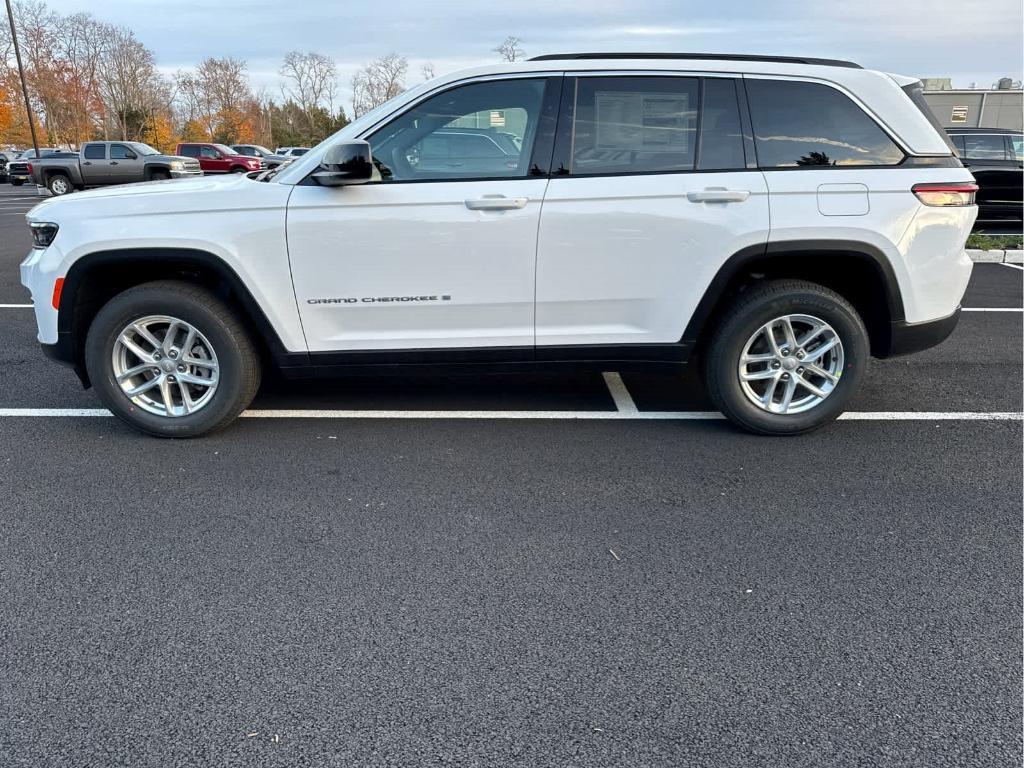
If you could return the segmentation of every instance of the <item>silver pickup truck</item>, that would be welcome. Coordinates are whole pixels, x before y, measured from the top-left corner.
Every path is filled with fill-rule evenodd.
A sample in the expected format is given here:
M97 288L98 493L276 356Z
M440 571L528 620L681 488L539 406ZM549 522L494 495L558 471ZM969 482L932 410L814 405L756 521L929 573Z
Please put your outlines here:
M137 142L102 142L84 143L78 155L43 158L31 162L33 180L38 185L47 187L53 195L63 195L77 189L92 187L203 175L197 159L165 155L145 144Z

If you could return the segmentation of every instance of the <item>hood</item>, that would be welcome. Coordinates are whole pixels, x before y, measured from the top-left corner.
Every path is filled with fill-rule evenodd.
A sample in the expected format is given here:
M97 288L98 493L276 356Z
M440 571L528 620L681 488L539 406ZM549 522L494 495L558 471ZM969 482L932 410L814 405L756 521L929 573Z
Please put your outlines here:
M79 211L88 211L98 204L108 203L121 207L126 211L143 212L148 209L157 210L172 208L182 210L203 210L211 207L209 201L218 197L219 193L226 189L260 184L249 179L243 174L229 175L199 176L193 178L156 181L104 187L46 199L28 212L27 219L34 220L60 219L64 215L74 216Z
M164 162L178 161L199 163L197 159L183 156L164 154L160 154L158 155L150 155L145 159L152 161L152 160Z

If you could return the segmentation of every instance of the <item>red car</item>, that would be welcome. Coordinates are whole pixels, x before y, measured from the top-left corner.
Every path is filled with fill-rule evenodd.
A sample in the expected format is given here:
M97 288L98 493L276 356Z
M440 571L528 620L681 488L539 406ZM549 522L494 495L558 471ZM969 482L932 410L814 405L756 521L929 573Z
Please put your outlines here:
M260 158L244 156L222 144L212 143L181 143L177 145L176 154L180 156L197 158L204 174L234 173L246 173L263 169L263 164Z

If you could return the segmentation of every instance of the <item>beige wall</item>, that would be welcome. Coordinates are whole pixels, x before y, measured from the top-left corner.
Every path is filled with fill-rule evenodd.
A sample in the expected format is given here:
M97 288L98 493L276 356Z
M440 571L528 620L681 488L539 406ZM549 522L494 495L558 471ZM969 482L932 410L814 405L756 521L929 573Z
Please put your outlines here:
M1024 101L1021 90L997 91L925 91L924 98L941 124L945 127L976 127L1001 128L1021 130L1024 126ZM968 108L967 118L965 122L952 123L952 109L959 106Z

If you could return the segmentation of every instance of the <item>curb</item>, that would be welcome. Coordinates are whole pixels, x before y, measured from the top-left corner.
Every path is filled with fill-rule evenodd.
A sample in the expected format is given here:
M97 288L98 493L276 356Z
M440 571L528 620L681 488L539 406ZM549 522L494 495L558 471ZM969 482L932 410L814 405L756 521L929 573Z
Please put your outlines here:
M966 252L973 262L978 263L995 263L1024 264L1024 250L992 250L966 249Z

